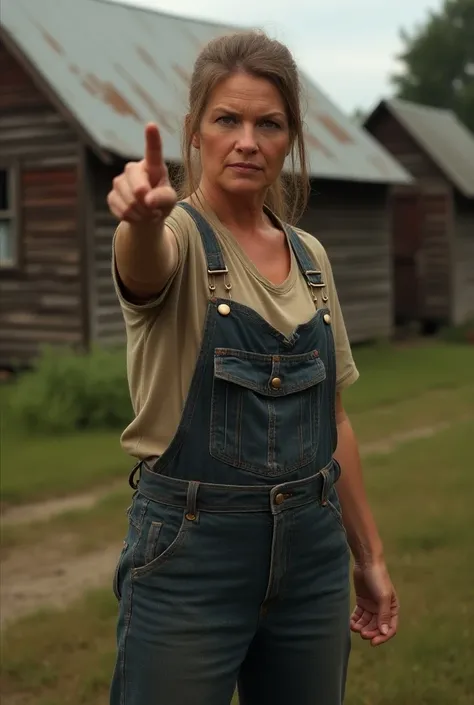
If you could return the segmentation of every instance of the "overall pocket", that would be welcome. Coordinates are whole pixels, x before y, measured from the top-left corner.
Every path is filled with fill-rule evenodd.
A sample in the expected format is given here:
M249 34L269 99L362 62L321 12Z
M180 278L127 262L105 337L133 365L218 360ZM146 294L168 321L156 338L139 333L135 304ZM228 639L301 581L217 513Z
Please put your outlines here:
M192 521L184 508L169 506L152 501L137 492L128 514L129 523L127 535L124 541L122 550L118 560L113 578L113 591L116 597L120 601L124 591L124 586L127 581L141 578L152 574L171 559L184 544L192 526L200 523L197 514Z
M215 350L210 439L210 452L212 456L230 465L265 476L282 476L307 464L315 458L318 447L320 415L321 384L326 378L326 369L316 350L302 355L266 355L238 350L221 348Z
M131 578L136 579L153 573L170 560L183 545L192 526L198 524L198 517L194 515L192 520L183 508L166 505L144 499L146 506L145 511L142 513L138 540L133 551Z

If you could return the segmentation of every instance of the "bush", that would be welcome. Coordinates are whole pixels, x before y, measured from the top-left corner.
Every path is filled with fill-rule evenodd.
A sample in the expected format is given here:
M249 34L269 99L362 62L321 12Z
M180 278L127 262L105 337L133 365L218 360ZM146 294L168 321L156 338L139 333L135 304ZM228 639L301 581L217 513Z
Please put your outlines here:
M37 433L56 433L77 431L87 429L122 429L133 419L126 373L126 353L120 349L107 350L96 348L88 354L78 354L68 351L46 348L39 359L35 369L20 376L8 396L9 416L15 424L30 432Z
M443 328L440 332L440 338L447 342L456 343L461 343L474 344L474 319L470 319L463 324L458 326L452 326Z

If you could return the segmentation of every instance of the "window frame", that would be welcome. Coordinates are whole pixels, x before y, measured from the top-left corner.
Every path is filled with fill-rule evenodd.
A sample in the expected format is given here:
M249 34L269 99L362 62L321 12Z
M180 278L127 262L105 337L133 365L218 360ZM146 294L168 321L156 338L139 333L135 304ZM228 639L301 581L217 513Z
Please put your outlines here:
M10 201L8 209L0 209L0 220L5 220L10 221L15 248L12 261L0 259L0 275L18 272L21 268L22 258L22 252L20 236L21 230L20 224L19 193L19 167L17 162L8 162L0 161L0 171L6 172L8 181L8 193Z

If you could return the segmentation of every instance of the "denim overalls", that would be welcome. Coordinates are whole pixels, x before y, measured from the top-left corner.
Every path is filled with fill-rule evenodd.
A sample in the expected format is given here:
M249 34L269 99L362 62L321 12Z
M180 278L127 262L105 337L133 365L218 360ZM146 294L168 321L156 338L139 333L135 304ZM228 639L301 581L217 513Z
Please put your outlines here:
M187 203L180 203L198 226L207 260L210 295L202 345L179 428L168 449L159 459L140 463L135 495L129 513L129 530L114 578L114 591L120 605L117 658L111 691L111 705L229 705L238 682L240 705L342 705L350 644L349 619L349 551L335 488L340 469L332 457L337 441L335 418L335 350L328 307L317 309L312 320L297 327L289 337L274 329L258 313L231 299L232 272L227 271L217 239L207 221ZM288 236L301 272L317 300L323 281L296 233L289 229ZM220 282L226 298L215 297Z

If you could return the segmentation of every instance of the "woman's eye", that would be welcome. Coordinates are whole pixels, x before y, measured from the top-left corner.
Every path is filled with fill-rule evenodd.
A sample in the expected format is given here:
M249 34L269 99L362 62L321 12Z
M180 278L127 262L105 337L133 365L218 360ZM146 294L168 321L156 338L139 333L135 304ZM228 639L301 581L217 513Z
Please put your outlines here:
M218 122L222 124L227 125L235 124L236 120L233 116L226 115L228 116L222 116L217 119L217 123Z
M262 122L262 126L266 128L276 129L280 129L280 125L277 123L271 120L266 120Z

